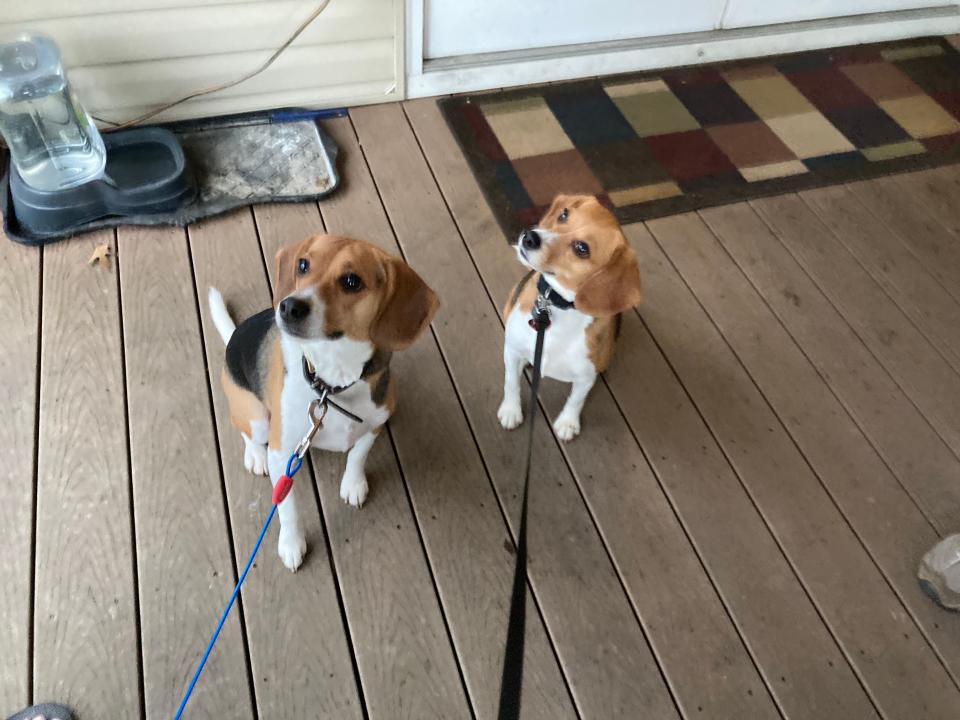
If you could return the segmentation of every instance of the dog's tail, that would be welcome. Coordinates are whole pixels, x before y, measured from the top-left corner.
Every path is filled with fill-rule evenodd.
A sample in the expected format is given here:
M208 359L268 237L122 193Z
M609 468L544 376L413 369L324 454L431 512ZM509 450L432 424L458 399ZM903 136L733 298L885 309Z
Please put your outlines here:
M221 294L216 288L210 287L208 293L208 304L213 322L224 343L228 343L232 335L236 328L236 325L231 317Z

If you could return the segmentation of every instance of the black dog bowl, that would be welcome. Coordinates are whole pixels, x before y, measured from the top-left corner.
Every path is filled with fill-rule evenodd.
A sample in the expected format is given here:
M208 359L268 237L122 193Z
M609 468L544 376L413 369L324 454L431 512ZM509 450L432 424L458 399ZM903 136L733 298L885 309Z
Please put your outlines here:
M188 171L183 151L175 134L160 128L151 127L132 129L103 135L107 158L104 177L67 190L41 191L27 185L11 165L10 188L15 214L21 227L38 237L59 235L68 230L105 217L170 212L192 201L196 192L194 180Z

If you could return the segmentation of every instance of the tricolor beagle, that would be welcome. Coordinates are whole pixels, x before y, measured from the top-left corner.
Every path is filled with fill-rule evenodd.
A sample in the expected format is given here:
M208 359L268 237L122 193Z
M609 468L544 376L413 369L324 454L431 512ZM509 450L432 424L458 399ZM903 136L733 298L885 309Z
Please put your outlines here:
M217 289L209 289L209 305L215 326L227 345L222 383L229 405L232 424L242 433L245 445L244 464L250 472L269 475L274 485L284 472L288 458L309 429L308 406L317 396L317 387L331 388L331 399L346 412L331 406L311 444L316 448L349 453L339 493L344 502L360 507L369 492L363 466L377 435L395 408L395 381L389 370L390 353L408 347L425 330L440 305L435 294L407 264L366 242L329 235L317 235L281 249L276 256L277 279L272 306L235 326ZM280 530L278 550L283 563L292 571L300 567L307 545L296 509L295 488L279 506Z
M515 248L520 262L531 270L513 290L504 311L506 320L504 356L505 371L504 394L497 416L505 429L514 429L522 422L520 377L525 366L533 361L536 334L529 322L538 295L546 296L551 302L551 324L545 335L542 376L572 383L572 390L554 425L558 438L570 441L580 432L580 414L587 396L597 377L610 363L619 329L620 313L641 303L641 286L638 262L616 219L593 196L558 196L537 226L522 233Z

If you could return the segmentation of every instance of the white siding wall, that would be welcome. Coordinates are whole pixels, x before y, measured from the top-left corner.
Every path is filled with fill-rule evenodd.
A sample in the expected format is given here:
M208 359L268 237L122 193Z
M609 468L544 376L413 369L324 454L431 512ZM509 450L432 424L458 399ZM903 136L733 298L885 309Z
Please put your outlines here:
M200 89L234 79L263 62L319 4L317 0L30 0L0 0L0 35L24 27L49 33L60 45L73 84L86 108L95 114L119 122ZM402 95L403 0L333 0L326 9L265 73L228 90L194 100L166 113L161 119L176 119L260 110L286 106L335 107L399 99Z

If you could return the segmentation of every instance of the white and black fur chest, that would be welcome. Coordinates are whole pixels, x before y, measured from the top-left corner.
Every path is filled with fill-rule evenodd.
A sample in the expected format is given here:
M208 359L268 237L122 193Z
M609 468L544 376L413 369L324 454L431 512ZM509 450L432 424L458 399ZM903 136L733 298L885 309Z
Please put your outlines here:
M566 382L594 374L596 370L589 356L586 331L595 319L573 308L563 310L553 307L551 311L551 323L545 334L542 367L542 375ZM515 306L506 319L505 341L508 348L532 364L535 350L536 332L530 325L531 313Z
M390 417L387 406L374 403L372 387L365 379L358 379L351 385L330 398L335 402L363 420L359 423L331 406L325 415L322 427L313 438L312 446L326 451L347 452L363 436L381 426ZM285 376L281 399L282 434L284 447L293 447L304 436L310 424L307 414L310 403L317 398L317 393L308 383L303 373L301 345L282 340Z

